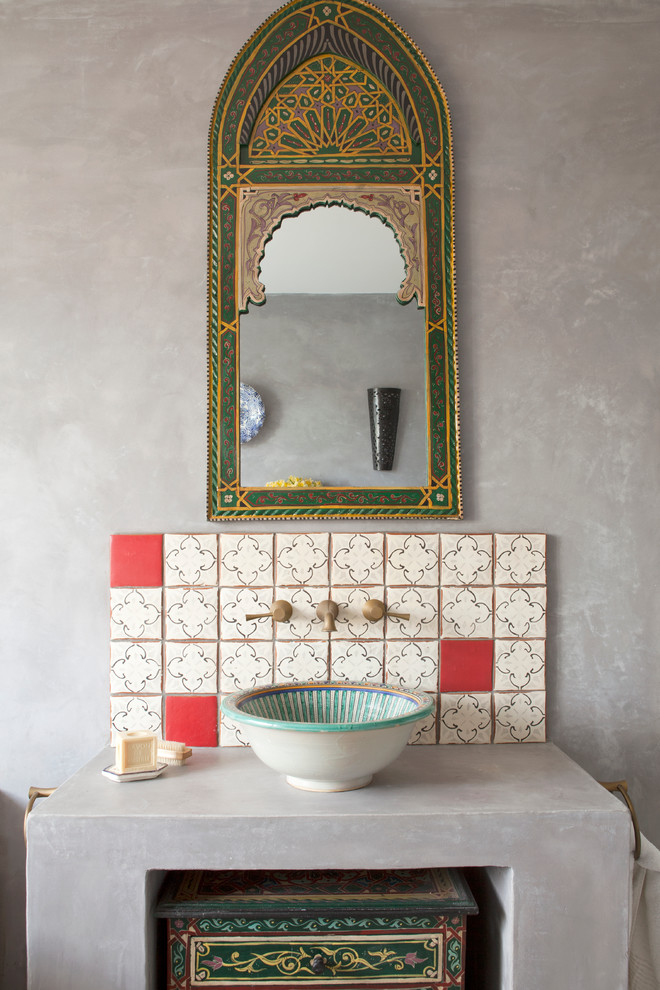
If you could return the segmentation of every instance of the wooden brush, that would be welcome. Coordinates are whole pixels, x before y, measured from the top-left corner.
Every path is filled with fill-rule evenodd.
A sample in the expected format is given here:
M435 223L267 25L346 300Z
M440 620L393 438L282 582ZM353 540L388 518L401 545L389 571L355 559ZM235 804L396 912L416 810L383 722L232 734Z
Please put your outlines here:
M170 764L183 764L192 754L192 748L188 747L183 743L169 740L158 739L157 750L157 754L158 760Z

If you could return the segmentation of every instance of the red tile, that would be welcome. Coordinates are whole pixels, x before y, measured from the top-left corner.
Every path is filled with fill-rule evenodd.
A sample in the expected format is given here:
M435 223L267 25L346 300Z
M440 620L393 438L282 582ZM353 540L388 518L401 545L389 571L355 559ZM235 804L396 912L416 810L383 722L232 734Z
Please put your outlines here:
M162 585L163 564L162 560L163 534L145 534L143 535L113 535L111 543L111 566L110 583L111 587L157 587Z
M213 747L218 746L218 696L178 696L170 695L165 698L165 739L184 743L188 746Z
M493 640L442 640L440 659L440 692L466 692L491 691L493 684Z

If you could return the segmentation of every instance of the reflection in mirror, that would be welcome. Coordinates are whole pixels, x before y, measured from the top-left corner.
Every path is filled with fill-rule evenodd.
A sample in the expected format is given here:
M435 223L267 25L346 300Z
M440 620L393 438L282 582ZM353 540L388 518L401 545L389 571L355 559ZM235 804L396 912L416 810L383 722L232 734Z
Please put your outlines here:
M376 217L339 205L322 205L292 217L285 218L267 245L259 276L269 293L328 293L341 294L396 293L405 275L404 261L392 229Z
M240 484L254 488L292 475L321 481L324 486L391 486L422 487L427 479L424 314L414 303L403 307L395 297L406 271L393 231L376 218L335 206L321 207L285 221L267 246L260 277L266 289L266 305L251 308L240 319L240 379L258 390L267 409L264 426L256 437L241 447ZM374 386L394 386L402 389L395 458L392 471L373 472L367 389Z

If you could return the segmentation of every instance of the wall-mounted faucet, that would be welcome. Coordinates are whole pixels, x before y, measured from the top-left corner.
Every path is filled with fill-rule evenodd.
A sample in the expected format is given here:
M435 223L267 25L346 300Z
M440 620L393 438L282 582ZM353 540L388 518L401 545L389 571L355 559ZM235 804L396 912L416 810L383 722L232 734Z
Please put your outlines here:
M268 612L256 614L246 614L244 619L249 620L259 619L271 616L275 622L288 622L291 617L293 609L291 604L287 601L283 600L277 600L272 603L271 609Z
M384 603L379 600L371 599L363 604L362 608L363 616L373 623L380 620L386 615L392 618L397 618L405 620L410 620L410 613L398 613L389 611Z
M329 633L337 631L335 621L337 617L339 609L337 603L330 600L324 600L317 605L316 616L324 621L324 631Z
M410 620L410 613L399 613L388 610L386 605L382 601L374 599L370 599L362 605L362 612L365 618L372 622L377 622L386 616L406 620ZM268 612L249 614L244 615L246 620L257 620L270 617L276 622L288 622L291 618L293 610L292 604L285 600L275 600ZM324 600L316 606L316 616L323 621L323 628L325 632L331 633L337 631L336 622L339 610L337 603L331 600Z

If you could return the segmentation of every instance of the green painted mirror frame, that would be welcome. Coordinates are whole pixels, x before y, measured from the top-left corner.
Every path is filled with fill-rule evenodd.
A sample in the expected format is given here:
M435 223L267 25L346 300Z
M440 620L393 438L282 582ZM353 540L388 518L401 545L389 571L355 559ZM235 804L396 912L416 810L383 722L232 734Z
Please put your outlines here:
M378 8L362 0L344 2L293 0L264 22L235 57L218 95L211 122L209 149L209 431L208 516L210 520L282 518L408 518L461 516L454 266L453 180L450 117L444 93L426 59L407 35ZM404 304L414 298L425 311L428 484L420 488L359 487L273 488L240 486L239 402L240 313L266 300L258 275L265 245L284 218L319 205L343 205L379 218L394 229L407 270L397 298Z

